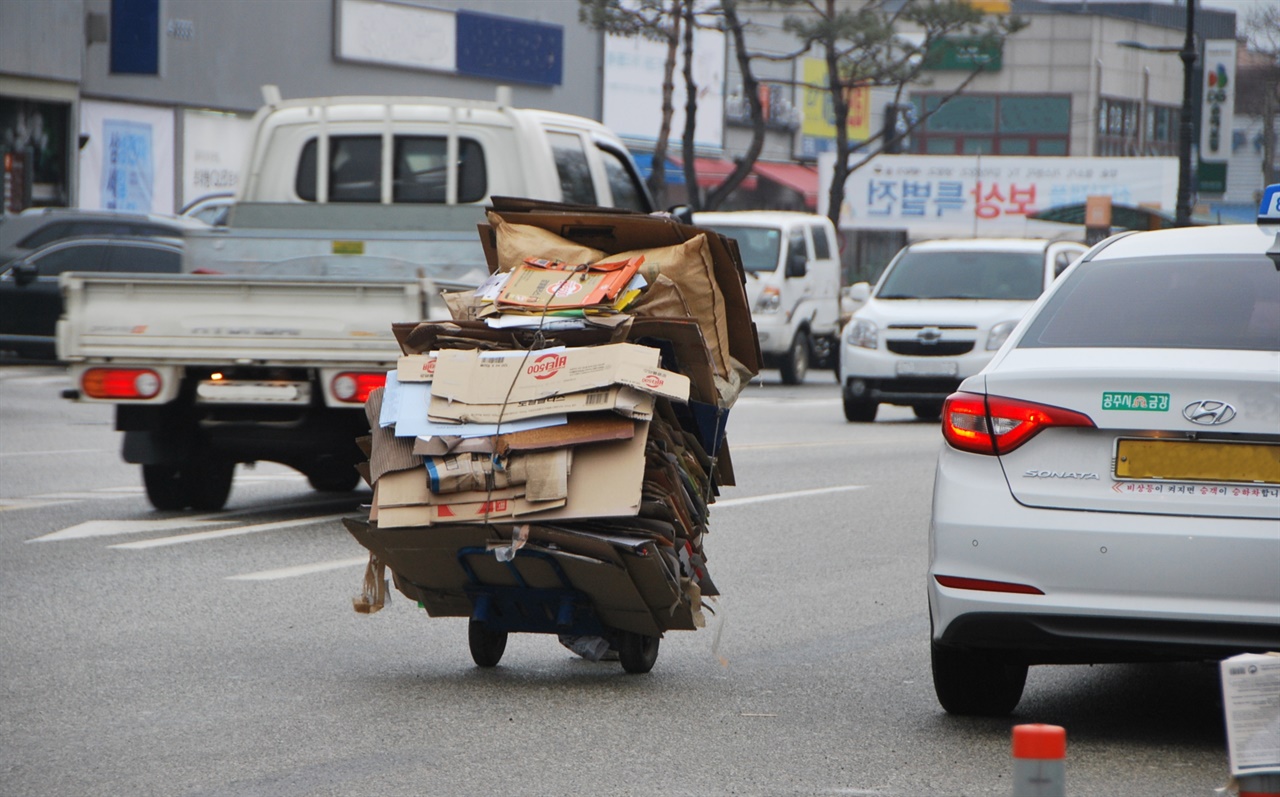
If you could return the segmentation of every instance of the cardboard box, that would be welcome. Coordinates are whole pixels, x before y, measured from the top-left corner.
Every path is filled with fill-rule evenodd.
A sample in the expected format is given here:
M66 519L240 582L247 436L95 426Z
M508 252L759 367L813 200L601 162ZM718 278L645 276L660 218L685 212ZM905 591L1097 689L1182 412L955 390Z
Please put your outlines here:
M584 308L611 302L634 277L645 258L641 256L623 260L589 264L572 264L528 256L523 264L512 271L496 300L497 306L510 305L537 310L541 312Z
M758 373L761 363L758 341L745 293L745 276L740 263L731 252L727 239L713 231L682 224L670 217L582 210L519 199L494 198L493 212L507 222L535 226L552 232L572 242L598 249L609 255L676 245L706 233L712 262L712 275L723 306L718 314L715 307L693 308L695 314L710 314L710 326L723 328L725 334L717 340L708 340L708 344L717 348L725 341L730 355L752 374ZM491 225L480 225L481 240L492 271L498 267Z
M476 404L449 401L433 394L428 410L429 418L436 421L498 424L553 414L567 414L608 410L627 418L645 422L653 418L654 396L622 385L608 388L508 403Z
M691 382L687 376L659 368L661 353L658 349L627 343L580 348L561 348L527 351L442 350L438 354L432 389L432 396L472 404L515 403L621 385L679 401L687 401Z
M432 382L436 361L436 354L423 354L403 355L398 359L396 375L399 382Z
M1264 654L1243 654L1228 658L1220 662L1229 763L1232 775L1236 777L1268 773L1280 774L1280 653Z

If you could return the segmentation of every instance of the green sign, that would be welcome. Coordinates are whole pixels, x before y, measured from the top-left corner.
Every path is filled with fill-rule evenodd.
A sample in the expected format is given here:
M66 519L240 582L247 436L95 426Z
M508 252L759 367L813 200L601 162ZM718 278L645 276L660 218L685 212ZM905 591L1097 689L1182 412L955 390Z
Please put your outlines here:
M1170 394L1162 393L1105 392L1102 396L1102 409L1109 410L1144 411L1168 412L1170 401Z
M1227 162L1203 162L1198 163L1197 180L1197 192L1208 194L1221 194L1226 192Z
M987 71L1000 71L1002 66L1002 43L989 41L979 38L945 38L933 43L926 52L924 68L937 71L972 71L981 68Z

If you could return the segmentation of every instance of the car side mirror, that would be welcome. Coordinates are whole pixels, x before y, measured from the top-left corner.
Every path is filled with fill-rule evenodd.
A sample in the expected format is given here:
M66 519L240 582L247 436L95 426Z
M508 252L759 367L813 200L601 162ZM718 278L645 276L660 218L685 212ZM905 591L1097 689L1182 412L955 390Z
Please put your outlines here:
M807 273L807 260L805 252L800 249L791 249L788 254L785 269L785 277L804 277Z
M34 282L38 276L38 269L34 266L24 262L18 262L12 268L12 273L15 283L19 286L25 286Z
M870 298L871 288L869 282L858 282L848 287L847 292L848 298L852 301L860 303L864 302Z

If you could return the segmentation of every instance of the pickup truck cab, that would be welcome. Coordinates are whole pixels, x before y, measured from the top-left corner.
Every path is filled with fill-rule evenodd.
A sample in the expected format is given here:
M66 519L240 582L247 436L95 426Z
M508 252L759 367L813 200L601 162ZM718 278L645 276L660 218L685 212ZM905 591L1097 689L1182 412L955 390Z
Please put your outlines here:
M746 276L746 291L765 366L779 369L784 384L802 383L811 364L829 368L835 366L840 322L840 266L836 232L830 220L823 216L785 211L695 212L694 223L736 240Z
M944 399L966 378L980 371L991 359L1033 303L1063 270L1088 250L1083 243L1042 239L958 239L922 241L905 246L890 262L873 290L867 282L849 286L850 299L861 304L841 335L840 371L845 418L852 422L873 422L880 403L911 406L919 419L938 419Z

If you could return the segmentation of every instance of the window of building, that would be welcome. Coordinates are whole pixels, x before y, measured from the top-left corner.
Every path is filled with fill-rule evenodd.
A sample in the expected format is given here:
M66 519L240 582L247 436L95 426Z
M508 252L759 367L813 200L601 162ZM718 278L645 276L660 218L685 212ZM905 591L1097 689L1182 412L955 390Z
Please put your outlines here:
M920 115L930 114L926 122L915 130L905 151L928 154L1064 155L1068 153L1070 137L1071 101L1070 95L962 95L947 99L947 95L918 93L911 97Z
M1144 114L1141 101L1104 97L1100 99L1097 117L1097 141L1094 154L1101 156L1148 156L1161 155L1176 156L1178 151L1178 127L1180 113L1178 107L1148 104Z

